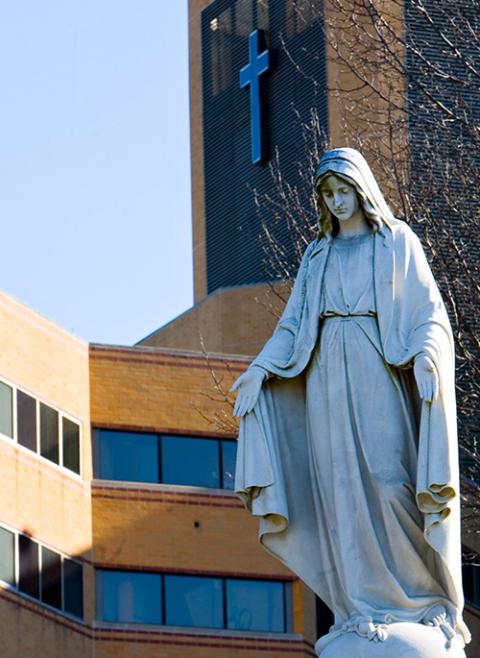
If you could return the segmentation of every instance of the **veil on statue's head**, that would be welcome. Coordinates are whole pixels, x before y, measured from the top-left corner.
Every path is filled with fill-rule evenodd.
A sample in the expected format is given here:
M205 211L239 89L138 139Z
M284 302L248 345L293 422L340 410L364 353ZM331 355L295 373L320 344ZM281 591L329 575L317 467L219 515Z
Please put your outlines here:
M320 193L320 187L323 180L330 175L334 175L342 179L355 188L367 219L375 230L381 231L383 226L390 228L397 221L385 200L376 181L372 171L364 157L356 150L347 146L326 151L321 158L315 176L315 184L320 212L320 236L326 236L335 235L338 231L338 220L328 211Z

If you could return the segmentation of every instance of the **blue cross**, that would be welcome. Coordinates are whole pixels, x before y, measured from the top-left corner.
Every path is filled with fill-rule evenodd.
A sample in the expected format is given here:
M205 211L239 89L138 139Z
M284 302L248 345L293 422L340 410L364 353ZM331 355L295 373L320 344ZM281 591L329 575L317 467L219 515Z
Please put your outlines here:
M259 54L259 40L260 30L255 30L249 34L249 63L240 70L240 87L243 88L250 85L250 102L251 124L251 142L252 164L262 161L261 99L259 77L268 70L270 65L268 49Z

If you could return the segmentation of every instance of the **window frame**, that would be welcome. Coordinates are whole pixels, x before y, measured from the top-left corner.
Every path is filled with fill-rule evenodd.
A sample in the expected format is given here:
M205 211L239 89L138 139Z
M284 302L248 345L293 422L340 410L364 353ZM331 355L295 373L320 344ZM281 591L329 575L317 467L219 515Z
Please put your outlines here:
M16 391L14 387L8 382L0 378L0 383L7 387L11 389L11 413L12 435L10 436L0 431L0 437L4 438L11 442L16 440Z
M223 474L221 470L221 439L217 437L162 433L158 435L158 444L159 456L158 460L160 465L160 476L158 484L162 484L172 486L186 486L214 490L223 490ZM163 438L174 439L178 441L187 440L194 441L198 440L218 444L211 446L215 455L219 486L214 486L169 482L164 482L164 468L166 461L164 457L163 446Z
M61 464L61 468L81 478L82 478L82 463L83 465L82 454L83 445L82 438L82 424L67 413L59 412L60 417L59 420L59 455ZM72 469L64 465L64 420L70 421L69 422L78 426L78 449L79 469L78 473Z
M93 472L94 480L125 483L134 485L139 483L152 486L158 485L176 487L188 487L213 491L229 492L233 494L234 490L225 486L226 479L224 469L224 444L238 444L235 438L208 436L182 433L150 432L130 428L126 429L119 427L114 428L98 426L92 427L93 457ZM126 480L118 478L111 479L103 477L101 471L101 432L140 434L149 437L156 437L157 443L158 480L154 482L143 480ZM163 437L170 438L193 440L204 440L216 442L217 463L219 471L219 480L220 486L216 487L204 485L177 483L163 481L164 469L164 458L162 444Z
M14 535L14 584L9 583L1 579L0 580L4 588L21 596L58 614L60 614L78 622L85 623L85 574L84 563L79 559L56 549L32 536L21 532L5 523L1 522L0 527ZM43 560L42 549L44 548L59 556L61 568L61 608L57 608L47 603L42 600L42 594L43 584L42 580L43 566ZM36 545L38 572L38 597L29 594L20 589L20 558L19 549L21 536L25 537ZM82 608L83 616L80 617L69 612L64 609L65 604L64 587L64 560L69 560L75 563L81 568L82 578Z
M97 567L95 571L95 591L96 605L95 618L96 622L115 626L117 625L146 626L189 629L200 629L210 632L220 632L229 631L248 635L263 633L273 634L279 637L293 633L293 596L292 581L273 578L244 578L227 574L211 574L207 576L203 574L188 572L150 571L150 570L111 568ZM112 621L103 620L104 612L103 592L104 584L103 573L109 571L128 574L139 573L160 576L161 624L155 624L144 622L134 622L122 620ZM166 623L167 615L166 577L184 576L192 578L207 578L221 581L221 586L223 627L190 626L180 626ZM228 625L228 616L227 581L232 581L264 583L279 583L282 587L282 611L284 626L283 631L271 630L230 629Z
M75 416L52 404L47 400L22 387L18 386L13 382L2 376L0 376L0 383L4 384L12 389L12 408L13 436L11 437L0 432L0 440L6 441L9 445L13 445L18 449L23 451L29 455L34 455L44 463L78 480L83 480L83 441L84 435L83 422ZM58 413L58 444L59 464L43 456L40 451L41 449L40 407L41 403ZM35 437L35 451L23 445L18 442L18 414L17 395L18 391L34 400L35 404L35 416L36 420ZM79 473L63 465L63 419L65 418L79 427Z
M37 432L38 450L38 454L50 462L59 466L63 466L63 456L60 445L62 443L61 439L62 415L58 410L42 401L38 401L37 405L39 421L39 426ZM56 427L56 445L49 445L49 440L55 436L50 437L49 433L44 436L42 432L44 426L42 420L46 425L46 429L50 429L49 425L53 418L55 418L54 423ZM42 454L53 448L58 458L58 462Z

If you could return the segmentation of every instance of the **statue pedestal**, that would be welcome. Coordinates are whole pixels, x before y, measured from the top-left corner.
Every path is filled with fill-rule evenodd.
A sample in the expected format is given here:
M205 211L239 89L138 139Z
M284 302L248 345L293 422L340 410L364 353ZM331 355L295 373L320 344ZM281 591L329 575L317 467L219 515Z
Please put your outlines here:
M415 623L403 623L388 624L388 637L383 641L368 640L354 632L345 633L333 639L320 653L321 658L467 658L460 639L455 638L449 649L446 635L437 628Z

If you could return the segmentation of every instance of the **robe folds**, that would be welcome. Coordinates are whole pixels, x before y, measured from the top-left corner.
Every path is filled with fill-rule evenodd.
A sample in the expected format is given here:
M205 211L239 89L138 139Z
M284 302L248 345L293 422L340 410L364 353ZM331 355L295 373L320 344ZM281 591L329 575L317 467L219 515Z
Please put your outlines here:
M317 521L307 440L305 372L319 340L320 330L320 304L323 279L332 246L332 238L328 236L312 242L306 249L289 299L275 331L250 367L260 366L270 373L253 410L241 419L236 472L235 489L249 511L260 518L259 537L263 547L294 572L325 602L332 601L325 565L315 558L323 528L314 526ZM384 361L390 366L411 371L415 355L426 353L435 364L439 377L439 395L432 403L414 400L418 413L414 425L418 428L416 472L413 479L416 486L415 501L423 521L424 538L434 553L434 569L449 602L448 615L452 625L465 642L470 641L469 632L462 620L463 600L461 574L460 503L454 376L454 345L448 316L419 240L404 222L393 219L373 235L373 278L379 337ZM349 507L349 491L344 491L344 505Z

